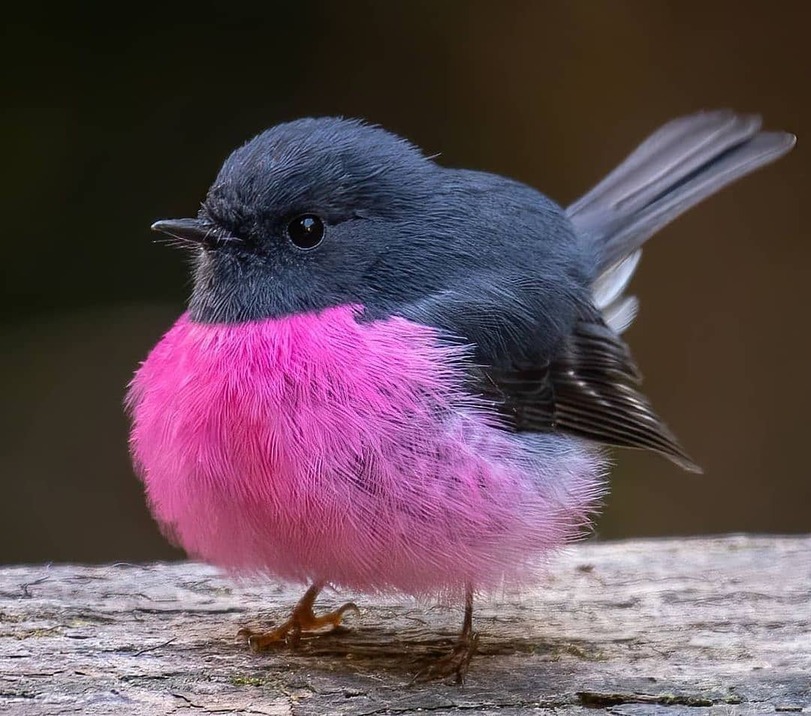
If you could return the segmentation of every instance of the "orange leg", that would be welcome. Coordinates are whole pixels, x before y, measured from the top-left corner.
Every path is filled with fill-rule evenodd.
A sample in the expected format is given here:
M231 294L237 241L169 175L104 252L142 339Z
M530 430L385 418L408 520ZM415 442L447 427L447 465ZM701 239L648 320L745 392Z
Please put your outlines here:
M294 648L298 645L302 633L309 633L319 631L328 625L334 629L340 626L344 614L348 611L360 612L354 603L347 603L333 611L317 616L313 613L313 606L316 599L323 587L323 582L311 585L294 608L289 618L279 626L269 631L263 632L256 632L246 628L239 629L238 635L244 639L253 652L258 652L264 650L280 642L284 642Z

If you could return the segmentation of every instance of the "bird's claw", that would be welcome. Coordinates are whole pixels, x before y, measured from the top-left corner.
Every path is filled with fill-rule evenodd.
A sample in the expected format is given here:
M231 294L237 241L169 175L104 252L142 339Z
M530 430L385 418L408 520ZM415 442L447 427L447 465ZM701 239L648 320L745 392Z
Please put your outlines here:
M438 659L421 670L413 678L411 683L431 681L445 678L453 675L456 684L462 684L467 674L471 660L478 648L479 636L475 631L465 634L463 633L450 653Z
M271 648L275 645L283 643L294 649L299 645L302 634L309 634L319 632L326 627L332 627L329 631L324 633L330 633L340 627L345 613L349 611L359 614L359 608L352 602L343 605L337 609L319 616L314 615L311 603L300 603L293 611L290 617L277 628L267 631L255 631L243 626L236 635L244 641L253 652L257 653Z

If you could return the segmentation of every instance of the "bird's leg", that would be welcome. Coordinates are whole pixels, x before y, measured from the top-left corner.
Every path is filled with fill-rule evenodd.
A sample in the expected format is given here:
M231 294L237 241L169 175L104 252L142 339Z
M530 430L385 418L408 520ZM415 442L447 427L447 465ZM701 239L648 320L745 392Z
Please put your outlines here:
M257 652L268 648L272 645L283 642L294 648L298 645L302 633L316 632L329 625L334 629L340 626L344 614L348 611L360 612L354 603L347 603L333 611L317 616L313 613L313 606L316 598L324 586L323 582L318 582L309 587L303 596L296 605L288 619L279 626L269 631L264 632L243 628L239 630L238 636L243 637L253 652Z
M414 680L424 681L438 679L453 675L457 684L461 684L464 680L468 670L470 662L478 647L479 637L478 633L474 632L472 627L473 603L473 587L471 583L466 583L466 589L465 610L462 630L456 644L451 652L418 673Z

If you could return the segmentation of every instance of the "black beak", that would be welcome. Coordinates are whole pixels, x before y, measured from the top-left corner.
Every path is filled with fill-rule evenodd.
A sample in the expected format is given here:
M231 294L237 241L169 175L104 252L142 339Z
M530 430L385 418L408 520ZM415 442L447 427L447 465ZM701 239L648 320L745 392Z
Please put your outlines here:
M154 231L159 232L180 240L201 245L212 243L215 238L211 226L204 223L198 219L189 218L187 219L173 219L157 221L150 227Z

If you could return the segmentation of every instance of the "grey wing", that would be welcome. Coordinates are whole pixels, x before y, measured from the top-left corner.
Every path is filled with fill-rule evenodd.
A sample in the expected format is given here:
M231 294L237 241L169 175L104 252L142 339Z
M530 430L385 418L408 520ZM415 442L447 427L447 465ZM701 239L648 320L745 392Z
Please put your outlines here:
M557 431L610 445L651 450L661 454L687 470L700 471L653 409L640 389L641 376L624 341L603 316L609 314L617 327L629 317L634 300L621 295L633 272L631 263L607 275L601 286L600 300L605 304L598 308L584 296L570 322L556 334L554 344L549 340L552 323L538 320L538 313L521 301L521 286L510 287L487 280L461 290L434 295L405 316L445 330L474 345L476 366L471 370L471 388L491 399L501 414L506 428L518 431L542 432Z
M624 294L642 257L639 248L604 270L593 283L590 303L582 306L572 328L548 358L528 362L512 361L508 368L492 366L487 375L503 399L502 411L516 430L557 430L614 446L643 449L659 453L685 470L701 473L701 468L690 458L666 424L655 412L641 389L642 376L621 334L634 321L638 308L637 298Z
M532 364L514 364L508 368L489 368L486 373L491 389L496 391L502 401L501 410L510 425L518 431L559 431L613 446L644 449L661 454L682 468L694 472L701 472L700 467L689 457L665 423L659 418L641 390L641 375L625 343L605 322L597 310L578 321L552 359Z

